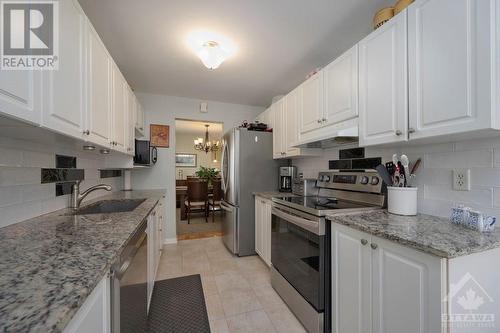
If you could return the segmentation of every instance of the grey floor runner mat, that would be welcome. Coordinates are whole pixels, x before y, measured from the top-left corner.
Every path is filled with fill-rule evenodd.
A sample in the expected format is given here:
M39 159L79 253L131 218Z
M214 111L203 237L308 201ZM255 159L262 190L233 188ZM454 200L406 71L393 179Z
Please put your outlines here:
M148 322L148 332L151 333L210 333L210 328L200 274L157 281L156 280L151 301Z

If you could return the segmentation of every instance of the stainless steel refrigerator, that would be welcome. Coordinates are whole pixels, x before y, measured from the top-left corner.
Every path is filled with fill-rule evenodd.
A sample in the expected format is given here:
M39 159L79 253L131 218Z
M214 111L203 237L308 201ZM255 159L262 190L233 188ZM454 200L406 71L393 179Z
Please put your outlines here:
M223 146L221 162L221 173L223 194L222 209L222 231L224 244L232 253L242 256L255 254L255 207L253 193L261 191L273 191L278 189L278 177L279 163L273 160L273 142L272 133L235 128L224 134L222 142Z

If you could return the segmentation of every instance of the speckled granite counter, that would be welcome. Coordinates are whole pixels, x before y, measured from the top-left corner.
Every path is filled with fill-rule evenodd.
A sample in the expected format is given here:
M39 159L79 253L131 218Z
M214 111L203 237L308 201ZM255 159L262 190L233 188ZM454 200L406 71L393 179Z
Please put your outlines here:
M297 196L292 193L288 192L270 191L266 192L254 192L253 195L262 197L263 198L271 200L274 197L290 197Z
M448 219L444 218L420 214L416 216L401 216L391 214L384 210L376 212L344 215L332 215L327 218L333 222L339 223L371 234L386 239L444 258L452 258L479 252L495 248L500 247L500 230L498 229L491 234L481 233L452 224Z
M164 189L163 190L141 191L117 192L88 202L110 199L148 198L133 211L120 213L73 216L68 209L61 210L6 227L0 229L0 332L61 332L98 283L107 273L127 241L164 194Z

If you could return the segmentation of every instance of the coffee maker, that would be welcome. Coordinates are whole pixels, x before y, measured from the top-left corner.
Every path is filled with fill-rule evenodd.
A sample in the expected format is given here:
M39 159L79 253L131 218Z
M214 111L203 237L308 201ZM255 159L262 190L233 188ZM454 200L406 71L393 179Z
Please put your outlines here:
M279 181L280 179L279 185L280 183L279 191L282 192L291 192L292 190L292 184L296 174L296 167L292 166L287 166L289 167L280 167L279 172Z

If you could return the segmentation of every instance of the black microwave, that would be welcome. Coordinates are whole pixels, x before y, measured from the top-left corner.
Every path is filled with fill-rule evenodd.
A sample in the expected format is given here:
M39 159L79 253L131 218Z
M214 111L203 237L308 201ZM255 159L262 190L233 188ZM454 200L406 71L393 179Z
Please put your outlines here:
M150 141L144 140L139 140L135 139L135 149L134 164L141 165L151 165L156 163L157 159L157 148L153 146L150 146Z

